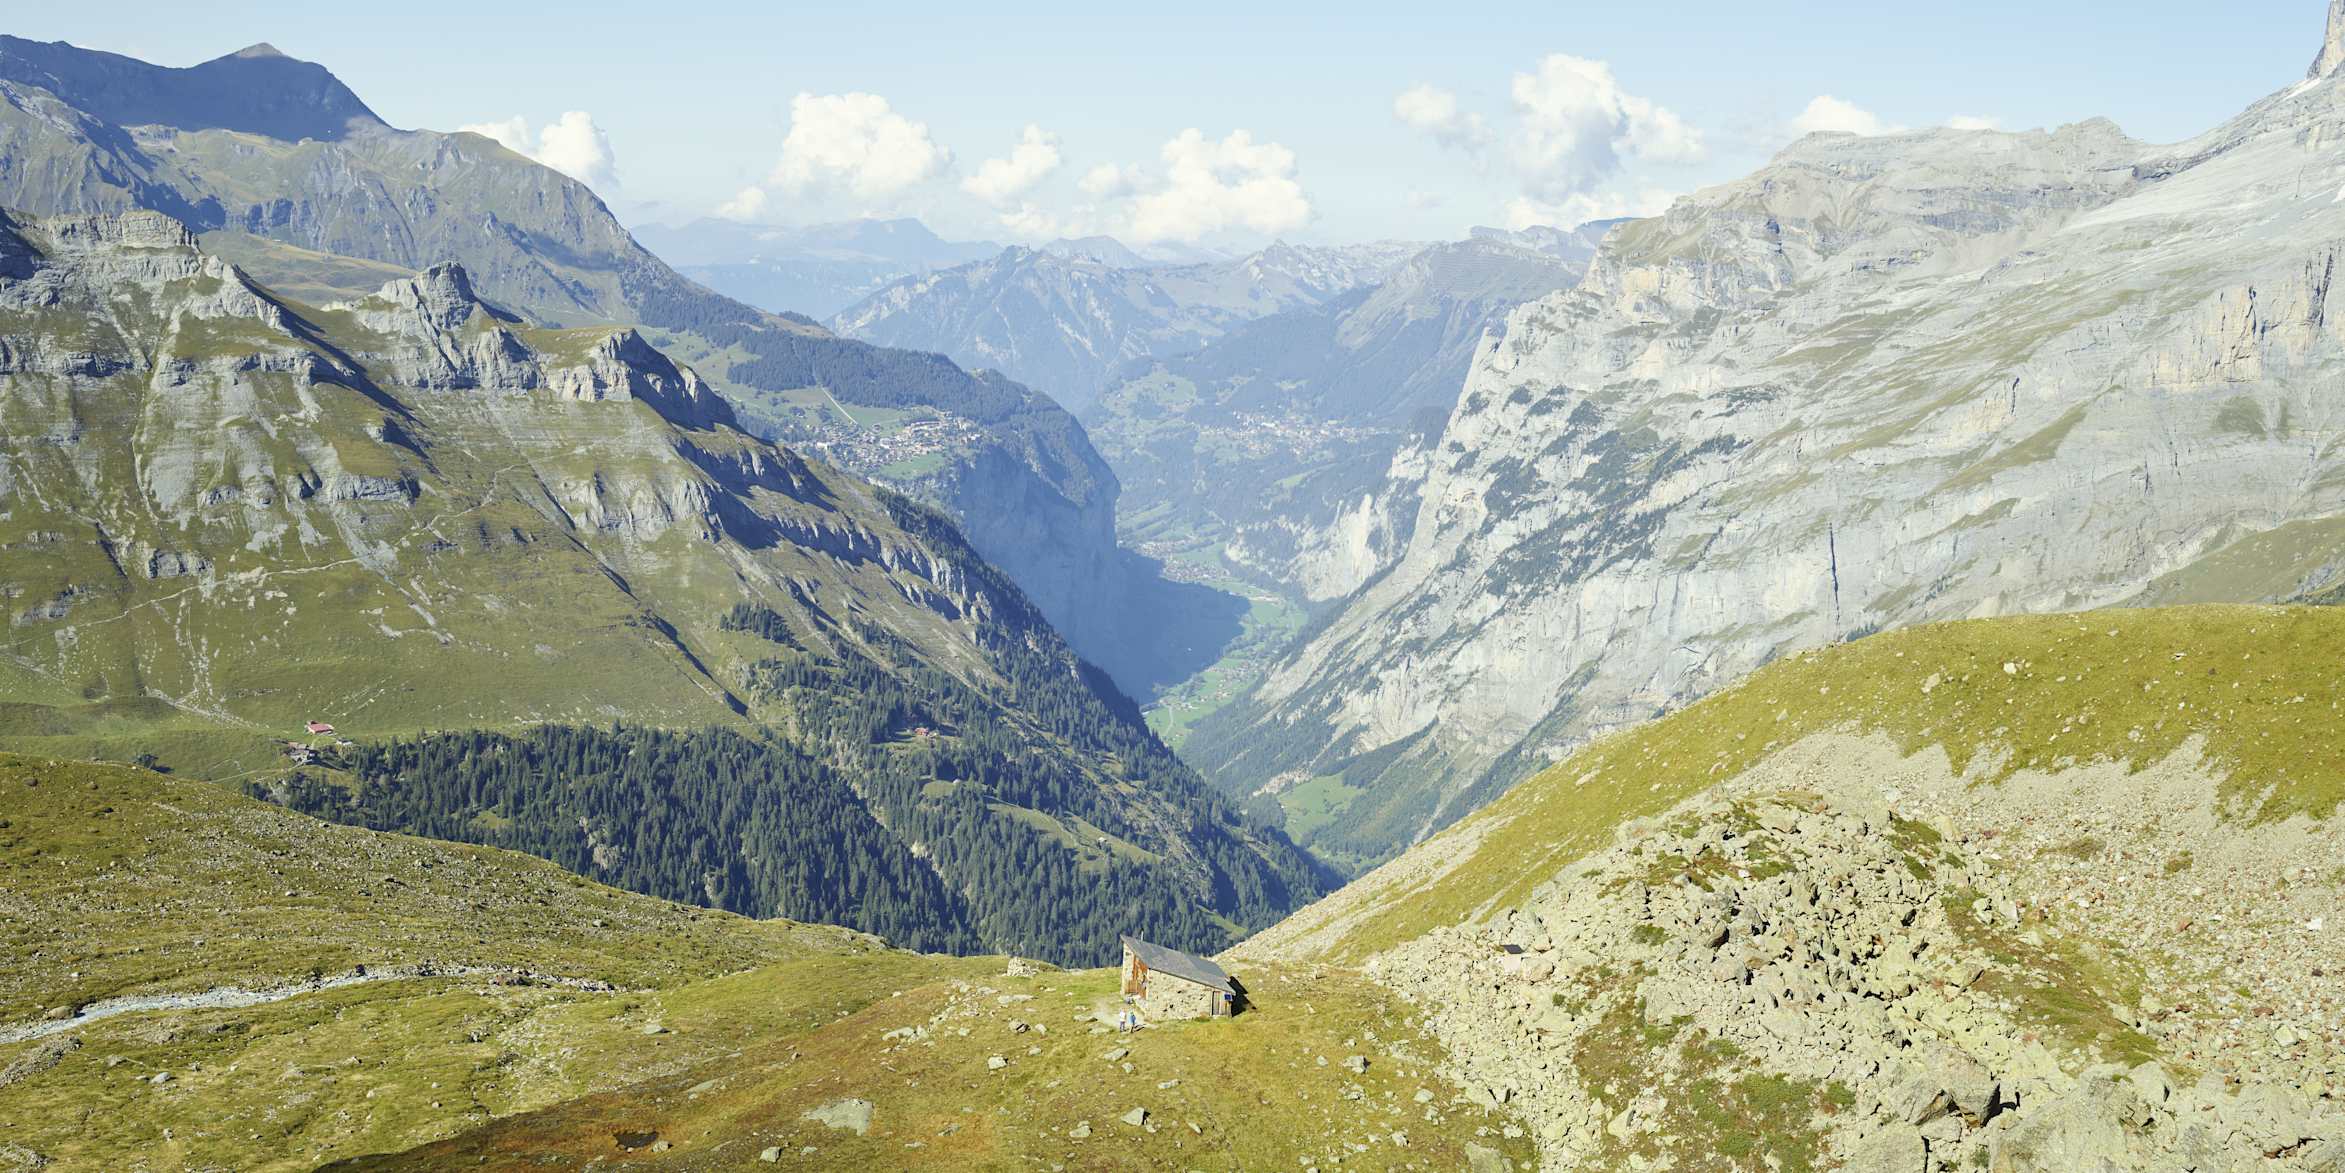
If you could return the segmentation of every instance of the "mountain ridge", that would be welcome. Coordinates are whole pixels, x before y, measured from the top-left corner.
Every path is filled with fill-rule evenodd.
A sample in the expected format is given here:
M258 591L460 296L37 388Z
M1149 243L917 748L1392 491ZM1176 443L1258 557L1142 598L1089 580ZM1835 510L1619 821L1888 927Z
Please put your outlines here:
M183 130L224 129L287 139L339 139L358 127L388 127L365 103L322 66L288 57L264 42L184 69L161 68L130 57L54 42L46 43L0 34L0 77L84 98L84 108L106 121L127 125L161 125Z
M35 214L116 213L143 208L174 216L260 281L317 304L365 294L404 273L455 260L496 304L550 325L637 324L734 402L751 429L796 441L823 430L861 459L848 462L952 512L978 547L1027 586L1051 617L1139 692L1182 651L1157 647L1121 616L1180 589L1155 582L1113 544L1113 481L1077 422L1046 396L999 378L978 378L937 357L888 350L835 335L803 316L768 314L698 287L641 247L588 187L476 135L397 130L370 119L351 119L337 135L287 140L189 118L198 128L115 124L95 112L111 100L77 90L118 60L54 46L52 56L87 69L33 69L21 54L0 57L0 205ZM307 84L278 84L290 58L229 58L224 69L264 71L239 101L300 107ZM119 67L181 86L218 86L213 74L165 70L124 59ZM947 420L942 439L906 431L897 412L907 408ZM1025 503L1016 517L987 505L1003 498ZM64 96L39 87L41 79L69 86ZM1102 580L1138 596L1093 589ZM332 76L301 64L301 79Z

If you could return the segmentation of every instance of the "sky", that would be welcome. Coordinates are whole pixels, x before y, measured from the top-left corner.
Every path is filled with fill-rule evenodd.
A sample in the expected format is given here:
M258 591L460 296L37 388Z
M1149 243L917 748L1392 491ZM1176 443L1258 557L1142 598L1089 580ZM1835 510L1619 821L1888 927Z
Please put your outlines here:
M1974 0L1970 3L1425 3L943 4L906 0L869 13L849 4L580 2L562 8L414 0L396 6L295 4L192 5L152 0L20 9L1 30L184 66L261 41L329 67L397 127L477 130L587 181L631 224L720 216L774 225L911 214L953 238L1032 241L1097 232L1156 246L1456 238L1475 225L1525 226L1658 211L1674 196L1748 173L1806 130L1877 132L1952 124L2020 130L2107 116L2142 140L2172 142L2200 133L2301 76L2321 42L2322 0L2110 4L2105 0Z

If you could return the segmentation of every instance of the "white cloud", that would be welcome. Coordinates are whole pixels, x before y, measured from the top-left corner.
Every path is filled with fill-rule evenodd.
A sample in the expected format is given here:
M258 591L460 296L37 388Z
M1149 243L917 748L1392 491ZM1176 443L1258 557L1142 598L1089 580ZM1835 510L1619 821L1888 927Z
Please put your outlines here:
M1888 122L1877 115L1843 99L1826 94L1815 97L1791 123L1792 132L1802 136L1814 133L1845 133L1863 136L1872 136L1899 132L1905 128Z
M536 159L593 187L615 182L615 159L607 136L585 111L567 111L555 122L541 129Z
M860 92L834 95L799 94L792 100L790 129L784 141L781 155L766 184L792 192L836 187L866 199L885 199L936 177L950 164L951 154L932 139L925 124L913 122L894 111L884 97Z
M1672 111L1622 89L1607 63L1552 53L1540 61L1533 72L1516 74L1511 89L1518 124L1513 156L1532 197L1553 202L1586 192L1621 169L1626 159L1664 163L1697 162L1706 156L1702 135Z
M1488 127L1480 114L1461 110L1456 93L1428 84L1421 84L1401 92L1393 101L1393 112L1404 124L1429 135L1444 146L1473 150L1485 146L1491 136Z
M1296 177L1296 159L1293 151L1277 143L1256 143L1248 131L1238 129L1216 143L1192 127L1165 144L1160 153L1167 175L1132 197L1129 208L1130 234L1136 242L1193 241L1217 232L1238 228L1273 235L1298 228L1309 221L1313 208Z
M1101 163L1089 169L1078 182L1080 189L1087 194L1097 198L1110 199L1127 195L1136 190L1145 182L1144 173L1137 167L1124 168L1111 163Z
M733 197L718 206L716 213L719 217L744 222L757 220L761 217L768 203L768 195L762 187L751 186L744 188Z
M1022 203L1014 208L1002 211L996 219L1004 230L1017 239L1037 241L1082 234L1072 226L1073 222L1031 203Z
M1886 119L1853 103L1829 94L1816 96L1790 123L1788 129L1793 138L1815 133L1846 133L1861 136L1874 136L1903 133L1913 128ZM1989 131L2002 129L2000 120L1993 117L1958 115L1945 120L1944 127L1960 131Z
M962 182L963 190L990 204L1002 205L1025 193L1060 166L1059 138L1030 123L1024 130L1019 141L1006 157L989 159L981 164L976 173Z
M1539 225L1570 229L1592 221L1628 217L1646 217L1662 214L1675 201L1676 194L1658 187L1647 187L1632 193L1610 190L1587 193L1573 193L1559 200L1548 201L1526 196L1509 201L1503 210L1506 227L1514 232Z
M528 124L522 116L516 115L508 119L497 122L464 125L457 128L457 133L473 133L489 138L515 153L530 155Z
M574 110L563 113L557 120L540 128L532 144L529 123L520 114L501 121L461 126L457 130L481 135L591 187L605 189L618 186L615 159L608 137L587 112Z

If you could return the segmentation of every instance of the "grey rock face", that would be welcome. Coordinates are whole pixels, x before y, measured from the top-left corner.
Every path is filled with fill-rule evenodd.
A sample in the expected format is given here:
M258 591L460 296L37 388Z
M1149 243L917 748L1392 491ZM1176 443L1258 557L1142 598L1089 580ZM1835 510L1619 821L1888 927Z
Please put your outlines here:
M2345 83L2323 77L2281 93L2191 144L2152 149L2099 122L2024 134L1934 131L1876 138L1810 136L1752 177L1690 196L1665 216L1617 229L1578 288L1524 306L1479 357L1437 445L1396 459L1390 486L1358 512L1357 533L1407 535L1403 550L1355 539L1366 587L1257 689L1248 716L1188 749L1230 785L1271 786L1340 770L1369 793L1351 809L1359 851L1390 854L1597 733L1645 719L1788 651L1925 620L2163 601L2282 599L2326 588L2345 550L2334 372L2345 362L2345 325L2327 304L2345 221L2345 167L2322 144L2345 132Z
M2323 78L2335 73L2345 62L2345 0L2332 0L2323 46L2307 75L2312 78Z
M820 1123L833 1130L850 1131L859 1136L868 1134L873 1118L874 1106L870 1101L857 1098L847 1098L828 1103L804 1113L802 1118Z
M2181 1088L2157 1058L2104 1058L2157 1045L2111 997L2123 989L2077 958L2102 958L2073 918L2044 906L2025 856L2001 863L1994 838L1952 839L1881 804L1777 793L1740 798L1714 793L1624 833L1618 846L1566 868L1522 905L1475 927L1442 930L1372 960L1369 972L1430 1011L1457 1080L1514 1105L1541 1138L1544 1168L1608 1167L1656 1148L1720 1168L1771 1167L1801 1153L1852 1170L2322 1168L2316 1151L2345 1135L2345 1112L2293 1061L2237 1052L2220 1059L2243 1086L2216 1079ZM1763 1095L1768 1108L1723 1134L1714 1122L1748 1113Z
M571 403L642 399L671 421L687 427L739 426L730 406L690 369L679 366L632 329L561 332L533 331L545 348L533 349L515 332L529 330L518 317L481 301L462 266L443 263L411 278L394 280L370 297L326 307L346 313L385 340L381 353L402 386L431 390L487 389L503 393L548 392Z

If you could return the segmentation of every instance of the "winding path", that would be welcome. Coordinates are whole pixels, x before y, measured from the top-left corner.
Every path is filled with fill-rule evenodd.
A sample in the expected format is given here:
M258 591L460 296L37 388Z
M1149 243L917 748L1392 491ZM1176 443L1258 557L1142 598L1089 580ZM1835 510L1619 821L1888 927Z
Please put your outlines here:
M321 979L261 989L222 987L191 993L136 995L105 999L85 1005L73 1017L0 1027L0 1045L31 1041L74 1030L103 1019L139 1012L240 1008L282 1001L308 994L373 982L451 977L500 976L525 979L534 984L557 985L594 992L616 992L606 983L498 967L464 966L441 967L412 965L360 970Z

